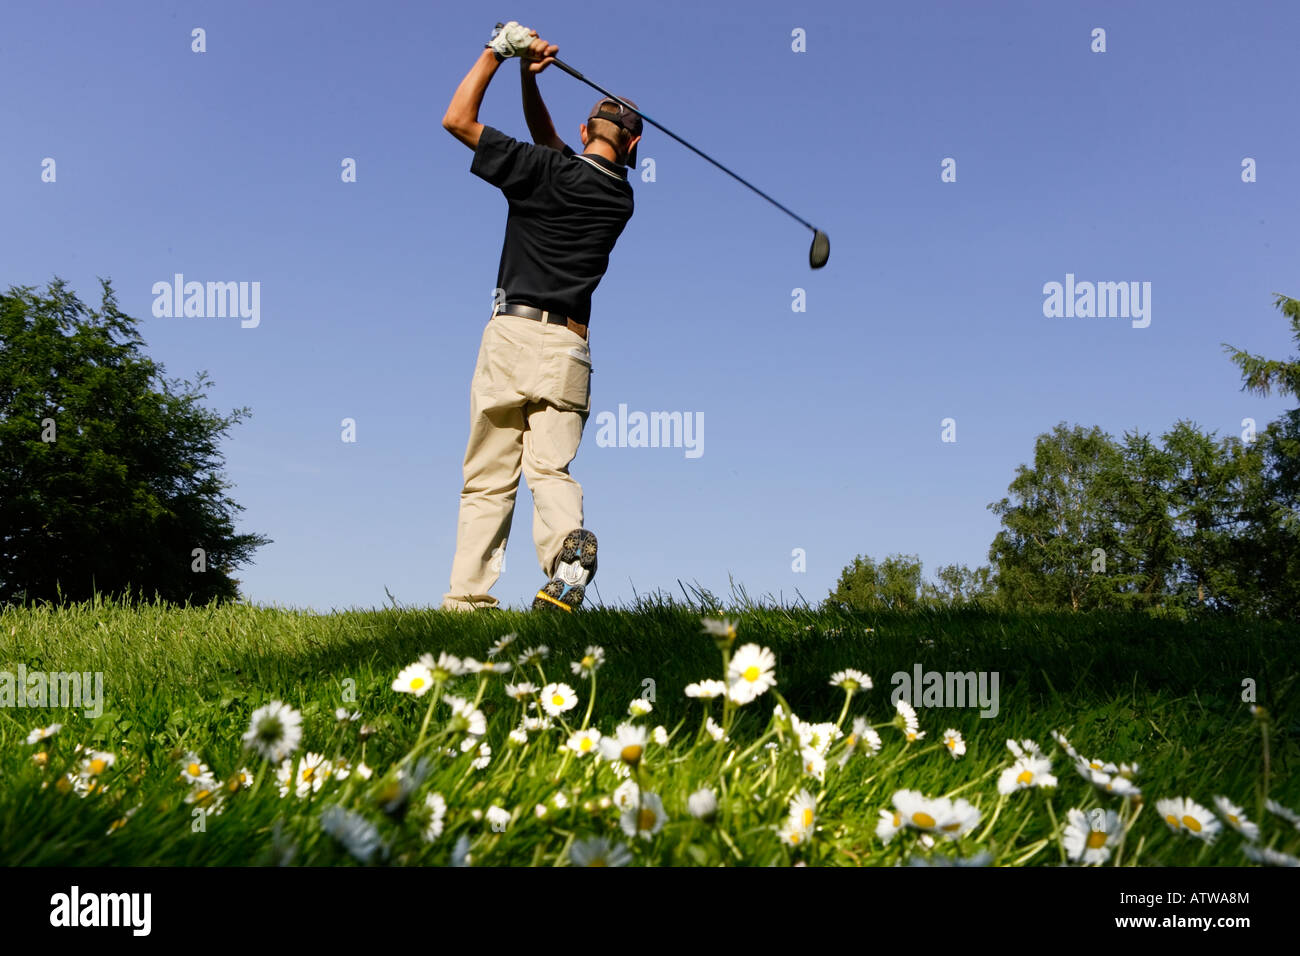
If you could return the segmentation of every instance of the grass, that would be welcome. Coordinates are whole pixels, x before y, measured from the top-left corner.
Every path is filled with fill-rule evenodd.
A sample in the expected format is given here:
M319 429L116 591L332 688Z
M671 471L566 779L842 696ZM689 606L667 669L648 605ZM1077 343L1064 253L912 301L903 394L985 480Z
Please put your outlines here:
M1214 619L1185 623L1122 615L1012 615L968 611L873 615L750 607L735 613L737 647L753 642L775 653L777 686L746 707L686 698L686 683L723 676L723 658L692 607L647 600L635 608L564 616L505 612L465 616L410 608L319 614L246 606L183 609L98 602L65 608L0 610L0 671L102 672L104 712L94 719L68 708L0 707L0 861L12 865L134 865L357 864L358 857L395 864L443 864L467 853L474 865L568 864L573 843L599 837L649 865L881 865L987 854L993 864L1057 865L1065 858L1059 833L1069 809L1116 809L1128 825L1119 862L1125 865L1242 865L1242 837L1225 827L1213 844L1169 830L1155 810L1158 798L1187 796L1208 807L1223 793L1261 826L1260 844L1296 855L1300 831L1263 807L1266 796L1292 808L1300 805L1294 689L1300 640L1282 624ZM650 742L632 775L663 802L666 820L650 839L624 834L620 807L607 804L623 781L612 763L561 752L568 735L558 728L530 733L526 745L507 740L524 712L504 684L538 673L459 677L446 691L473 700L486 719L491 761L479 770L438 690L419 697L390 689L400 670L430 651L484 659L491 644L509 631L519 634L501 660L535 644L549 645L544 680L568 682L580 700L562 719L575 729L591 705L590 724L608 734L623 720L672 734L666 748ZM275 699L302 712L303 748L347 766L309 796L280 796L273 765L242 749L252 711ZM999 714L985 720L972 708L917 708L924 739L909 744L893 725L891 674L922 670L998 672ZM879 755L855 754L839 767L844 738L830 744L824 781L807 774L790 728L772 720L776 694L805 722L835 722L847 698L828 678L847 666L868 672L876 687L851 698L842 729L863 717L884 740ZM971 801L980 822L959 840L927 846L914 828L884 842L875 829L899 789ZM1140 764L1141 805L1100 793L1079 775L1049 735L1062 730L1084 755ZM999 795L997 778L1012 763L1006 739L1034 739L1048 751L1058 786ZM196 753L219 782L249 768L253 787L200 796L180 778L180 757ZM816 800L816 829L791 847L778 836L792 798L805 787ZM116 757L85 793L78 745ZM590 644L603 647L606 660L592 684L569 669ZM718 797L717 817L705 822L687 812L687 796L706 786ZM963 733L968 753L954 760L939 742L948 727ZM429 840L431 792L448 807L438 837ZM1243 681L1252 680L1267 718L1253 716L1243 698ZM57 721L64 727L46 741L28 745L28 732ZM702 729L706 709L730 736L718 743ZM631 721L629 700L652 698L653 713ZM356 827L341 840L322 830L322 820ZM494 830L485 814L496 806L510 821ZM337 721L336 708L361 714L358 721Z

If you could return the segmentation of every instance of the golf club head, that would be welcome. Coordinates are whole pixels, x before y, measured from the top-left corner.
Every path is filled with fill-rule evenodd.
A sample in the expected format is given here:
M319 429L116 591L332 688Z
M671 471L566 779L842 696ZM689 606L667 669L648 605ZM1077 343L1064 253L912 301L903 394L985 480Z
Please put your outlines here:
M829 255L829 240L827 235L820 230L814 230L814 237L810 248L809 261L812 269L820 269L827 263Z

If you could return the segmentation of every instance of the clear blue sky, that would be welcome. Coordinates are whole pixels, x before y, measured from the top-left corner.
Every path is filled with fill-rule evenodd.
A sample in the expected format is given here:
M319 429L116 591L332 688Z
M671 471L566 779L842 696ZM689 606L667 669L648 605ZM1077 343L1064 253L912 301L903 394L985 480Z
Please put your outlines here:
M638 205L592 305L593 409L703 413L704 450L597 447L593 418L573 470L585 487L587 523L601 538L600 594L607 603L690 580L726 594L729 575L755 595L823 597L854 554L919 553L928 574L945 562L983 563L999 523L985 506L1001 496L1038 435L1060 421L1159 433L1183 416L1224 434L1277 417L1285 403L1243 394L1221 341L1280 357L1292 347L1269 293L1297 294L1300 206L1294 55L1300 8L1286 3L749 3L543 4L166 2L56 3L6 0L0 15L0 284L42 285L57 273L97 304L97 276L109 276L169 376L211 375L210 407L253 409L224 446L243 528L275 538L239 576L254 601L315 608L383 605L385 585L404 604L437 604L448 584L468 415L468 388L496 274L506 208L500 193L468 172L472 153L439 126L445 106L497 19L518 19L560 46L560 56L829 232L833 246L827 269L808 270L809 232L650 126L639 154L656 162L656 182L633 180ZM180 272L189 280L261 282L261 325L244 329L237 318L153 318L153 284ZM1151 282L1151 325L1139 330L1126 318L1045 318L1043 286L1070 273L1080 280ZM519 607L542 583L531 543L531 499L522 489L499 598ZM539 81L560 133L572 145L596 93L552 67ZM489 90L479 119L524 139L517 65L505 63ZM358 442L341 442L341 419L357 419ZM342 158L357 160L357 183L340 182ZM1242 158L1257 160L1258 182L1241 182ZM206 29L207 53L191 53L192 28ZM957 442L941 442L941 419L956 418ZM957 182L940 182L944 157L956 159ZM1106 29L1106 53L1089 50L1095 27ZM57 182L40 181L44 158L56 160ZM807 53L791 52L794 29L806 30ZM806 290L806 312L791 311L794 289ZM793 549L806 551L806 572L791 570Z

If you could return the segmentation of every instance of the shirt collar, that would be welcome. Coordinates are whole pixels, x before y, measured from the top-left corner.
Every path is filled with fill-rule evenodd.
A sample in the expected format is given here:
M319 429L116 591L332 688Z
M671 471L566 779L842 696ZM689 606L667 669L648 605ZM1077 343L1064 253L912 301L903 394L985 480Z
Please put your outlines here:
M627 178L626 168L597 155L579 154L575 152L574 155L581 160L595 166L607 174L623 180Z

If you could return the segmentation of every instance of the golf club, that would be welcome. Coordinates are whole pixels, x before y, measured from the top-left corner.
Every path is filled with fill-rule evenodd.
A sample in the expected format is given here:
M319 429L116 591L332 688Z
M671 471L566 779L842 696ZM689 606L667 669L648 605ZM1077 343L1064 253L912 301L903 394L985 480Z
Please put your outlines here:
M829 239L826 234L744 179L625 101L586 78L583 74L557 58L553 58L554 65L640 116L644 120L714 165L812 231L814 235L809 254L810 267L817 270L825 265L829 256Z

